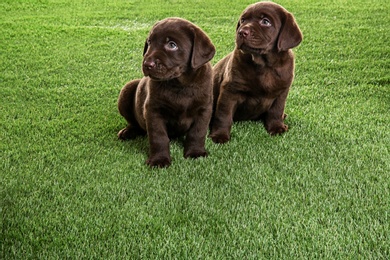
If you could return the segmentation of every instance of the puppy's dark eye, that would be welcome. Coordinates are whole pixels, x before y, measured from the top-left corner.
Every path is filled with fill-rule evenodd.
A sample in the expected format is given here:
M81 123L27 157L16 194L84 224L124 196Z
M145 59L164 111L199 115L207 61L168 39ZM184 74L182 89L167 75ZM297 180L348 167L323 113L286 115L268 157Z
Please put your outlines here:
M240 20L241 23L244 23L245 21L244 17L243 19L242 17Z
M272 25L269 19L267 18L262 18L260 21L260 25L268 27L272 26Z
M168 49L173 50L179 49L178 48L177 44L173 41L169 41L166 46L167 46Z

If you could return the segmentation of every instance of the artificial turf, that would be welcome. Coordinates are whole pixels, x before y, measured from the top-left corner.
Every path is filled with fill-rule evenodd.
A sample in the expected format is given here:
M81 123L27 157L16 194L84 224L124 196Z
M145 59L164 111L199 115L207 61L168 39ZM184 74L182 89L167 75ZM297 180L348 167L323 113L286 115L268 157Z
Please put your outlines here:
M238 17L250 1L136 1L3 0L0 4L0 211L1 217L0 250L2 259L77 259L82 258L123 259L152 258L203 259L318 259L390 259L389 209L390 135L389 131L390 89L390 26L388 1L380 0L373 2L340 0L319 2L310 0L278 2L294 14L304 36L303 42L296 49L296 76L286 104L288 132L280 136L270 137L260 122L235 123L232 130L232 140L223 146L206 141L209 157L195 160L183 159L183 148L180 141L171 142L172 166L166 169L151 169L145 163L149 146L145 137L126 142L117 141L117 132L127 124L117 111L116 102L121 87L129 80L141 77L142 52L147 33L156 21L171 16L179 16L194 22L206 31L216 46L217 52L212 61L213 65L234 48L234 35Z

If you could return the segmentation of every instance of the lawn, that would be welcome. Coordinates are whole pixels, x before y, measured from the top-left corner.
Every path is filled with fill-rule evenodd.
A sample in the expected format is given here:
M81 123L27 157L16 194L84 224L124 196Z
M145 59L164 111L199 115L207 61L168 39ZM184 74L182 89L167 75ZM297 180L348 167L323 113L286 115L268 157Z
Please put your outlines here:
M2 0L0 4L0 241L1 259L167 259L171 258L182 259L390 259L390 177L390 115L390 35L389 2L384 0L371 1L327 0L277 1L294 14L304 36L303 42L296 49L296 76L286 104L288 132L282 136L270 137L260 122L234 123L231 142L220 146L207 139L208 157L195 160L183 159L183 146L178 140L171 143L172 166L166 169L152 169L145 164L148 148L147 138L124 142L117 140L117 132L127 124L117 111L116 101L121 87L129 80L141 77L142 52L147 33L156 21L171 16L183 17L197 24L207 32L217 49L213 64L233 49L236 23L241 11L252 1L154 0L73 1L57 0Z

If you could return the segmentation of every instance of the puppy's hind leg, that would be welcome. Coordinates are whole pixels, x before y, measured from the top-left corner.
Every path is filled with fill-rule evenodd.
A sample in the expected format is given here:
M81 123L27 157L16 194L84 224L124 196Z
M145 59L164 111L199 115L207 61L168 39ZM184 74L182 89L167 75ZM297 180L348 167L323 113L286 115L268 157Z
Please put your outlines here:
M136 136L145 134L145 132L139 125L135 117L134 113L135 113L134 109L135 97L137 88L140 81L139 79L128 82L128 83L123 87L119 95L118 100L118 108L119 112L126 120L129 125L118 132L118 138L122 140L132 139L136 138Z

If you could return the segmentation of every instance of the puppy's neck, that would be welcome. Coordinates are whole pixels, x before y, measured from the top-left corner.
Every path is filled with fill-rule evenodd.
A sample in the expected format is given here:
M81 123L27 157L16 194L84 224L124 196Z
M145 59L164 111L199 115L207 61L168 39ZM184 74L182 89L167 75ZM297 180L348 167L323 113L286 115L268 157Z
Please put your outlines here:
M210 66L210 71L211 69L211 65L205 64L204 65L196 69L187 69L187 71L185 72L179 77L177 79L180 84L184 86L188 86L193 85L200 81L201 78L203 78L202 75L205 75L208 66Z
M250 54L253 62L254 63L258 66L262 67L266 67L269 62L266 55L258 55Z
M283 56L285 56L287 52L279 52L273 51L269 53L263 54L255 54L245 53L239 50L239 55L245 62L250 63L254 63L256 66L261 68L266 67L273 67L278 66L280 62L284 60Z

